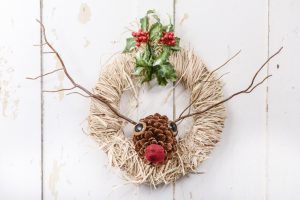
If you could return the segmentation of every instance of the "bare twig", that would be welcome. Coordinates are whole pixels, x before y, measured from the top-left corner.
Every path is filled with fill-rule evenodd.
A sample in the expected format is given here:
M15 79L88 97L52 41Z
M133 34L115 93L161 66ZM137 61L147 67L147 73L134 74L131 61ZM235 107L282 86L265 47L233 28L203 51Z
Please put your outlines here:
M64 73L74 87L71 89L73 89L77 88L81 90L89 96L103 103L115 114L119 117L134 125L137 124L136 122L129 118L123 115L116 110L108 101L108 100L103 97L99 95L96 95L91 92L87 89L80 85L76 83L72 77L70 75L60 55L56 49L50 44L47 38L45 28L43 24L38 20L36 21L41 25L42 31L45 43L57 57L62 67L62 69L64 72ZM67 89L65 89L57 90L57 92L65 90L70 90L71 88ZM56 92L54 91L45 91L48 92Z
M241 53L241 50L238 51L238 52L231 57L224 63L212 71L210 73L206 79L206 81L211 77L213 73L214 73L226 65L232 60L236 57ZM198 81L202 81L200 80L199 80L194 83L197 83Z
M186 111L187 110L198 100L196 99L194 100L183 110L179 116L180 118ZM228 72L223 74L218 78L218 79L210 81L204 81L207 82L213 82L218 81L224 76L230 73Z
M43 46L47 44L45 43L41 43L43 44L36 44L32 46Z
M64 88L57 90L44 90L41 92L47 93L56 92L67 91L75 89L77 87L73 86L75 87L68 88Z
M67 93L66 95L77 94L84 97L89 98L92 96L82 94L78 92L69 92L71 93Z
M61 67L60 69L56 69L47 73L40 75L36 77L31 78L33 77L26 77L26 79L35 80L42 77L49 75L58 71L63 70Z
M223 67L236 57L241 53L241 50L240 50L236 53L225 62L221 65L209 73L209 74L206 78L205 80L198 80L193 84L196 84L198 82L214 82L219 80L224 76L230 72L228 72L222 75L217 79L216 80L208 81L209 79L212 75L214 73ZM181 113L179 116L180 119L184 113L195 103L196 99L190 103ZM202 87L199 92L200 94L202 91Z
M241 53L241 50L238 51L238 52L231 57L224 63L220 66L211 72L211 74L215 72L223 67L236 57Z
M252 92L254 89L260 85L272 75L270 75L266 76L263 80L258 83L254 85L256 78L259 73L273 57L280 53L283 48L282 46L281 48L266 60L257 71L253 77L250 84L249 85L246 89L240 91L233 94L227 98L212 105L201 111L185 115L178 118L173 122L177 122L183 119L194 116L195 115L199 115L206 112L211 109L219 105L228 101L234 97L239 95Z
M53 54L51 53L55 54L56 52L47 51L45 52L41 52L44 54Z
M207 83L216 82L220 80L221 78L230 73L231 72L227 72L223 74L218 78L214 80L198 80L199 82L203 82Z

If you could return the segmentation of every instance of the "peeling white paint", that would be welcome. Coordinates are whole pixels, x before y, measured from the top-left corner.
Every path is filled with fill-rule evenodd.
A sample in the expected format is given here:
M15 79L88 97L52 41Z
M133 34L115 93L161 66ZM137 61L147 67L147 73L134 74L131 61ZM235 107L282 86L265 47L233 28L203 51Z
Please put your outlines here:
M49 176L48 182L48 186L51 193L55 200L57 200L59 194L57 188L57 183L59 182L61 170L64 165L64 164L59 163L57 160L54 160L51 172Z
M84 41L84 48L86 48L90 46L90 42L85 36Z
M80 23L85 24L90 21L91 15L91 10L89 6L85 3L82 3L80 7L79 16L78 14L78 19Z
M3 117L14 119L17 117L19 108L19 99L17 95L17 90L20 86L16 81L14 78L15 72L14 67L9 64L8 59L12 54L13 52L10 50L4 47L0 47L0 111Z
M57 30L53 28L52 30L51 28L52 33L54 36L56 40L58 40L58 36L56 31Z
M179 25L182 25L184 21L186 21L189 17L188 13L184 13L184 15L180 21Z

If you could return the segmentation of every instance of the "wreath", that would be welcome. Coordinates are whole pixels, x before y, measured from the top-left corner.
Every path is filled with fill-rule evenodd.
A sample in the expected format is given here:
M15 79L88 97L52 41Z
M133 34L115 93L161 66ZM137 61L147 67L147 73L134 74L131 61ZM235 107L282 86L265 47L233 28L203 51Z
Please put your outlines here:
M74 92L83 96L91 98L91 103L89 119L90 134L99 144L102 150L107 153L109 165L120 169L125 172L124 177L132 183L147 183L154 186L163 183L168 184L189 173L197 173L197 167L207 158L214 147L219 142L225 119L225 108L224 103L239 95L250 93L272 75L265 76L261 81L256 81L257 77L262 70L273 57L280 53L281 48L271 56L259 67L246 88L227 97L223 97L222 86L216 72L236 56L239 52L213 71L209 71L200 58L192 52L180 47L180 38L175 36L173 24L163 25L154 10L149 10L140 21L140 29L136 32L132 32L132 37L128 38L124 51L114 59L112 63L106 66L99 78L93 91L89 90L76 82L69 73L63 60L58 52L47 39L45 28L43 24L39 22L42 28L44 43L57 57L63 68L29 79L36 79L62 70L73 86L68 88L43 92L56 92L67 90L79 89L82 93ZM175 120L171 120L162 113L154 113L136 121L120 113L119 108L120 99L124 91L136 88L154 79L157 81L158 85L163 86L171 82L181 83L185 89L190 91L190 103ZM179 138L177 126L181 121L193 117L193 126ZM123 129L128 123L133 125L131 138L126 138Z

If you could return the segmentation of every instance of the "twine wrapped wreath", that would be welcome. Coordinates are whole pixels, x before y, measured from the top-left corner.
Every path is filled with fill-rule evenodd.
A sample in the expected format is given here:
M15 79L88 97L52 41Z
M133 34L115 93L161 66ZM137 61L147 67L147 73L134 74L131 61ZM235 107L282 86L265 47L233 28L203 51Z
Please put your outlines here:
M109 166L117 167L126 173L123 174L127 180L133 183L147 183L155 186L162 183L168 184L189 173L195 173L199 165L207 158L214 147L219 141L224 124L225 116L225 109L223 103L200 115L195 115L193 124L190 130L187 130L183 137L178 138L178 143L176 155L164 165L153 166L145 164L139 157L130 138L125 137L123 129L124 123L104 104L92 98L89 119L90 134L99 144L102 149L107 153ZM204 63L194 54L190 51L186 50L182 50L171 55L170 60L174 67L181 83L185 88L191 92L190 102L194 102L192 107L193 111L200 111L214 104L223 100L222 89L220 81L215 78L214 74L208 71ZM102 72L94 89L94 94L104 96L114 108L119 109L119 105L122 93L125 91L139 86L136 79L132 76L132 72L135 66L132 54L121 54L110 64L106 66L105 70Z
M162 183L168 184L175 181L186 174L196 172L200 163L206 159L220 138L225 118L225 112L224 103L241 94L248 94L272 76L268 75L259 81L256 80L259 74L269 61L281 52L282 47L269 57L257 70L247 87L234 93L226 98L222 97L222 89L219 79L215 78L214 73L237 55L240 51L214 71L209 72L201 60L191 52L178 47L180 39L174 36L173 24L162 26L156 15L152 15L157 21L150 30L150 39L162 36L155 47L163 47L155 62L150 54L154 50L149 43L141 44L147 42L148 32L141 31L131 33L136 38L127 38L127 44L123 54L119 55L112 63L108 65L100 76L93 93L75 81L70 74L60 54L48 41L44 25L40 22L44 41L43 45L47 46L56 56L62 68L28 79L34 80L61 70L72 84L72 88L65 88L57 90L44 90L43 92L52 92L70 91L77 88L80 92L72 92L92 99L89 118L90 133L108 155L109 166L116 167L122 170L126 179L133 183L147 183L155 186ZM119 105L122 93L127 90L139 88L138 80L133 76L132 72L139 67L139 62L145 63L141 67L155 67L157 80L159 85L165 85L168 81L177 79L191 94L190 99L192 112L179 117L173 121L168 121L171 128L157 121L156 125L146 121L137 122L119 113ZM172 157L159 157L165 160L158 160L159 166L152 159L146 159L151 162L147 164L138 155L132 140L125 137L123 129L125 125L124 122L128 122L135 126L133 139L138 139L135 134L142 128L146 132L139 135L145 137L151 131L146 129L152 126L160 129L161 133L165 133L167 147L158 145L160 149L164 148L167 153L172 149ZM176 122L193 116L194 124L183 136L176 139L177 131ZM140 19L142 30L149 30L148 15L155 13L150 10L145 17ZM144 47L144 53L135 56L132 54L139 46ZM170 140L175 147L169 148ZM147 158L146 152L139 151ZM167 121L167 116L163 116L163 121ZM170 131L173 131L172 137L169 139ZM164 26L167 31L161 32ZM140 127L141 122L147 125ZM154 120L158 117L150 115ZM147 148L152 146L156 143L151 143ZM152 79L152 73L147 78ZM160 74L163 69L164 77ZM155 128L154 134L158 134ZM158 143L164 141L159 139ZM153 68L149 68L151 73ZM164 154L162 150L160 155Z

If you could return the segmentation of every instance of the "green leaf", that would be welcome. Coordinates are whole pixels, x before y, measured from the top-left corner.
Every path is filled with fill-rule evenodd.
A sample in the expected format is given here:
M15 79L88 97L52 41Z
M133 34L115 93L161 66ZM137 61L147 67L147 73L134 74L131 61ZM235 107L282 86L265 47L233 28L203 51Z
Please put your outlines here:
M154 9L153 10L149 10L147 11L147 15L154 18L157 22L160 22L160 19L157 14L154 13L156 13Z
M159 85L166 85L170 81L176 81L177 77L175 69L169 61L171 51L177 51L181 49L179 45L180 39L176 37L176 45L172 46L157 44L156 42L161 38L163 31L168 32L174 32L174 27L170 17L170 21L169 25L163 26L160 21L159 17L156 15L155 10L148 10L146 16L140 19L141 29L144 31L149 31L150 42L146 43L146 47L141 49L141 51L136 52L135 61L135 71L131 74L138 76L142 83L151 81L154 78L156 78ZM128 52L132 51L136 44L135 38L128 38L127 41L126 46L123 52ZM157 45L163 48L163 52L158 55L154 55L152 51L156 50ZM149 23L151 19L151 24ZM154 21L152 24L152 20ZM153 43L151 42L156 41Z
M144 59L140 58L141 59L136 58L136 66L139 67L148 67L148 64Z
M153 8L152 10L148 10L146 14L148 15L151 14L155 13L155 10Z
M166 85L168 81L168 80L173 81L177 80L177 77L176 72L173 66L168 62L167 62L163 64L155 67L156 70L155 73L157 80L158 84L161 85Z
M166 78L163 77L159 75L156 75L157 79L159 85L164 86L168 83L167 82Z
M169 25L163 27L163 30L166 32L174 32L174 25L170 23Z
M151 15L157 22L160 22L160 18L155 14Z
M146 68L140 67L136 67L134 73L133 71L132 75L136 75L137 76L141 75L141 72Z
M170 49L167 47L166 46L163 50L163 51L159 57L154 61L153 66L160 65L163 63L167 62L169 58L170 54Z
M147 14L146 16L140 19L141 29L144 31L148 31L149 25L149 18Z
M175 36L176 44L176 45L169 47L172 49L170 50L177 51L181 50L180 45L179 47L180 42L180 38L176 37Z
M162 24L159 22L157 22L153 24L150 29L150 40L159 39L161 37L163 29L162 28Z
M123 53L125 53L129 52L135 47L136 43L135 39L133 38L127 38L126 41L126 46L124 50L123 49Z
M144 72L142 82L141 80L142 83L151 81L153 77L153 69L151 66L150 68L146 68L146 70Z
M150 45L147 43L145 50L145 52L143 54L143 59L149 61L151 56Z
M176 80L177 77L176 72L173 66L169 63L165 63L165 64L160 65L160 67L157 73L158 74L160 75L158 76L165 77L167 79L172 80L172 81Z
M136 60L136 66L139 67L148 67L148 68L153 66L153 61L152 56L149 50L144 50L146 51L142 53L138 53L135 58ZM146 49L148 49L147 47Z

